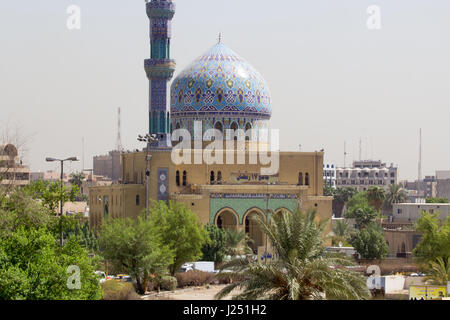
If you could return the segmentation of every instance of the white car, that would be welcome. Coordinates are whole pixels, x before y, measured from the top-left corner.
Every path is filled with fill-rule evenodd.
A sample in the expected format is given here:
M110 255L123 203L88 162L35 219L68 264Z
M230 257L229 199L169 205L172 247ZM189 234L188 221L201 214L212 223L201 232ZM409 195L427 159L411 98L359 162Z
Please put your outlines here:
M104 283L106 280L106 276L105 272L101 271L95 271L95 274L98 276L99 280L100 283Z

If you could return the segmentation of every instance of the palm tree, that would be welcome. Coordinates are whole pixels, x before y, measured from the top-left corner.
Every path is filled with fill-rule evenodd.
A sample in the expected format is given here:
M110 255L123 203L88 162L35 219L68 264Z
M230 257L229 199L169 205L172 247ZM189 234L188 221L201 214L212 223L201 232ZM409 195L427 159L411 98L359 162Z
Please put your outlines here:
M380 210L383 204L386 197L386 195L384 189L380 187L376 186L372 186L368 188L367 193L367 198L370 204L371 205L375 208L377 212L380 212Z
M344 267L353 264L349 259L325 255L322 235L328 221L316 221L316 214L314 210L304 214L299 209L292 214L284 211L281 215L273 215L268 223L258 216L257 220L263 233L269 237L275 258L270 261L261 262L250 257L235 259L225 264L218 277L236 277L243 280L232 283L223 289L216 295L216 299L221 299L228 295L235 289L241 290L233 299L253 300L258 299L283 300L336 299L366 299L370 297L365 278L360 274L349 270Z
M250 254L252 251L248 244L252 242L248 235L243 231L238 231L230 229L225 229L226 231L227 254L231 256Z
M425 279L425 281L430 281L432 284L437 285L447 285L447 284L450 280L450 258L447 258L447 260L445 260L441 257L439 257L435 259L437 260L430 262L430 266L427 270L428 274Z
M390 211L392 210L394 202L395 203L402 203L406 202L408 198L408 194L407 192L401 185L397 184L393 184L389 186L389 189L386 195L385 204L386 209Z
M333 237L332 239L333 245L337 245L340 242L344 243L350 237L351 229L348 222L344 220L337 220L337 222L333 225L332 229L333 233Z
M333 202L333 212L335 213L336 217L341 217L343 209L348 200L358 193L358 191L353 187L349 187L347 188L338 188L334 191L333 196L334 197Z
M80 190L82 185L82 184L85 179L85 177L83 173L79 172L80 173L72 173L70 176L69 183L73 185L77 185Z

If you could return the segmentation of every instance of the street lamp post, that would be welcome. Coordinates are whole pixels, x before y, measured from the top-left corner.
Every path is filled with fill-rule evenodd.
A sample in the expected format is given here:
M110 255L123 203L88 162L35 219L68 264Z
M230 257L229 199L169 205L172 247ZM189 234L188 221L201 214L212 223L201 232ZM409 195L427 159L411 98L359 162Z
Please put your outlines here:
M61 184L60 189L61 194L60 203L60 244L62 247L63 243L63 237L62 226L63 206L63 165L65 161L78 161L77 157L72 157L65 159L59 159L47 157L46 160L48 162L52 162L59 161L61 165L61 171L60 180Z
M145 136L139 135L137 140L141 142L145 142L147 146L146 148L147 152L146 157L146 162L145 183L145 189L146 203L145 216L146 220L148 219L149 207L149 178L150 172L149 167L149 163L152 157L152 155L150 155L150 146L151 142L155 142L158 141L156 134L151 134L153 135L146 134Z

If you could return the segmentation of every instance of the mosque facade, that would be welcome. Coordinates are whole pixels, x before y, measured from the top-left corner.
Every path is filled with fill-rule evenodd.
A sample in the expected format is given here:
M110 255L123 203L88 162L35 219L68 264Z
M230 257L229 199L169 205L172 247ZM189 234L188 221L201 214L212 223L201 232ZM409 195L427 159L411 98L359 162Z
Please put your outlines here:
M122 178L119 184L106 187L94 187L90 189L90 226L99 226L105 217L121 218L138 216L146 208L147 200L173 201L185 204L197 215L200 223L238 230L244 230L254 241L252 245L255 252L265 252L267 244L253 217L258 215L266 219L284 210L292 212L298 208L303 210L314 209L320 219L331 219L332 209L332 198L323 196L323 152L277 152L278 171L265 175L264 170L268 165L267 160L257 156L269 143L267 136L249 133L269 130L272 111L272 103L268 85L262 76L249 63L220 41L196 59L173 80L168 93L169 83L175 72L175 61L170 58L171 21L175 13L175 4L168 0L154 0L146 2L147 14L150 20L151 58L145 61L145 69L149 83L149 134L152 138L142 152L122 153ZM224 139L233 144L231 161L217 162L200 161L182 162L174 161L173 154L179 145L188 142L174 137L179 130L187 131L191 138L191 159L204 159L205 146L218 142L216 135L208 136L208 132L223 134ZM225 132L243 132L245 137L237 142L238 134L228 137ZM228 156L230 149L214 151Z

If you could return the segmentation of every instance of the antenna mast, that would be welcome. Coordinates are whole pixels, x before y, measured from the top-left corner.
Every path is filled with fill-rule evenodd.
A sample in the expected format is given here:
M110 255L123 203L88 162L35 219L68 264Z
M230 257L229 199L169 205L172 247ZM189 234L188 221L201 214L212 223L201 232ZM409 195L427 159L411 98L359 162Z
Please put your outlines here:
M85 148L84 137L82 137L82 168L81 172L83 173L85 168L84 157L84 150Z
M422 175L422 132L420 127L419 140L419 155L418 174L418 195L420 196L421 187Z
M346 166L346 158L347 154L346 149L346 143L344 140L344 169Z
M121 133L121 109L119 106L118 111L118 132L117 136L116 147L117 151L118 151L122 152L123 148L122 150Z
M359 146L359 159L361 162L362 158L362 140L360 137Z

